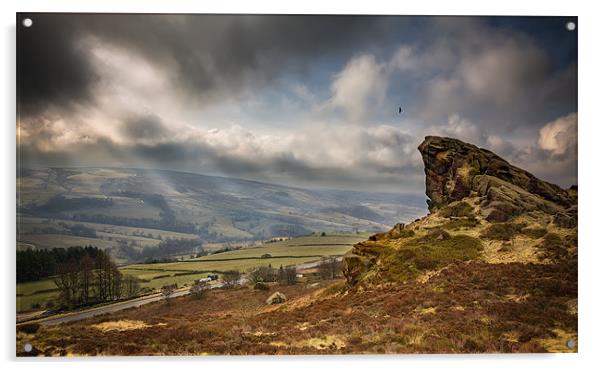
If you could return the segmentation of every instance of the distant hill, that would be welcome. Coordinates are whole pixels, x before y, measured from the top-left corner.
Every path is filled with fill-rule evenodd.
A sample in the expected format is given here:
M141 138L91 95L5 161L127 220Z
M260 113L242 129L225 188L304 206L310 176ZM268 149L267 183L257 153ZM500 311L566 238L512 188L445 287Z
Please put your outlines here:
M205 242L221 242L271 238L277 236L292 236L318 232L353 232L386 230L398 222L406 222L421 216L426 212L425 197L417 194L393 194L350 191L305 189L238 179L161 170L102 168L49 168L45 169L23 169L18 178L18 210L23 222L22 234L28 234L32 228L26 228L28 220L53 219L75 222L160 230L196 235ZM37 225L36 233L40 233L44 227ZM35 243L39 238L29 238ZM153 232L146 230L143 236Z

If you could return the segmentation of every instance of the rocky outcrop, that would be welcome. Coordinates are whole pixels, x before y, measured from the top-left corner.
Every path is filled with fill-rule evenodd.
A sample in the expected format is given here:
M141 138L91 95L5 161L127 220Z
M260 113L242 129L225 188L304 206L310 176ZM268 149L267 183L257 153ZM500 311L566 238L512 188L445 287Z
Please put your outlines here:
M537 225L532 225L534 229L541 230L553 240L554 232L542 227L543 223L552 223L558 227L572 229L577 226L577 186L565 190L553 184L540 180L528 172L512 165L492 152L456 139L430 136L418 148L424 161L426 180L426 193L431 214L406 225L398 223L391 230L370 236L368 240L358 243L343 258L343 272L349 288L396 281L443 265L451 260L469 260L483 250L481 242L475 235L482 235L494 222L503 229L519 225L524 229L528 220L538 220ZM524 213L526 217L520 221L510 220ZM543 243L543 249L550 249L549 243ZM523 260L525 255L517 255L517 260ZM499 251L510 254L512 250L508 249ZM565 247L562 251L567 255Z
M435 213L416 220L409 225L397 224L389 231L375 234L365 241L356 244L343 258L343 272L349 287L377 284L407 277L440 266L450 260L469 260L483 250L480 240L474 235L480 235L495 222L503 229L518 225L523 229L527 223L511 220L516 216L529 213L527 219L551 223L562 228L571 229L577 227L577 186L565 190L555 185L541 180L526 171L512 165L492 152L456 139L428 136L418 148L424 160L429 211ZM539 223L533 227L548 233ZM543 249L551 249L545 242Z
M562 213L564 209L575 205L575 197L569 192L555 185L539 179L528 172L514 166L490 151L452 138L428 136L418 148L422 156L425 168L426 180L426 195L430 198L427 202L431 212L450 203L472 195L483 197L482 212L486 219L492 221L505 221L512 217L525 211L538 210L551 214ZM567 213L567 218L572 216Z

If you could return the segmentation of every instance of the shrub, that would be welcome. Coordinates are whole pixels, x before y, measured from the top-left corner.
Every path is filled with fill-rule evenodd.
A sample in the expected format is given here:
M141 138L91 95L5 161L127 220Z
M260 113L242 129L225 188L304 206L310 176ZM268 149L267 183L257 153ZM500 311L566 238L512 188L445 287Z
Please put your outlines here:
M446 231L440 228L434 228L436 229L429 230L427 234L421 238L417 240L422 243L436 242L438 241L450 239L450 234Z
M257 290L261 290L266 291L270 289L268 284L267 284L263 282L256 282L254 286L254 289Z
M414 230L403 229L398 232L393 236L390 237L390 239L395 239L406 238L415 236L415 234Z
M161 293L163 297L166 302L166 304L170 304L171 298L173 294L177 288L177 284L173 284L169 285L164 285L161 289Z
M435 229L428 235L417 240L410 241L399 249L385 252L382 265L387 267L386 271L382 271L383 275L392 280L399 280L404 281L416 276L422 271L434 269L454 261L466 261L476 258L483 249L481 242L476 238L465 235L459 235L451 236L443 230Z
M523 223L496 223L491 225L479 235L483 238L493 240L502 240L507 241L512 239L515 235L519 233L527 226Z
M558 234L553 233L549 233L545 235L543 242L539 246L543 253L543 258L550 258L554 259L565 258L568 254L567 246L565 242Z
M467 217L457 218L452 220L443 225L442 228L449 230L455 230L463 228L471 228L476 226L480 224L480 222L473 216L469 216L471 217Z
M207 282L203 281L196 281L190 288L190 293L193 298L199 300L205 296L207 291L209 290L209 286Z
M27 334L36 334L40 327L40 324L36 323L25 323L27 324L22 324L17 327L17 330Z
M237 270L227 270L229 271L225 271L222 275L222 279L224 284L224 287L229 288L233 287L239 284L239 282L241 277L241 273Z
M542 237L547 234L547 230L543 228L526 228L522 230L521 229L521 233L525 235L534 239L538 239Z
M276 280L277 275L276 270L269 266L261 266L256 268L248 270L248 274L249 278L252 283L261 282L272 282Z
M473 216L473 207L465 201L460 201L462 202L453 203L444 208L439 211L439 215L446 218L453 217L468 217Z

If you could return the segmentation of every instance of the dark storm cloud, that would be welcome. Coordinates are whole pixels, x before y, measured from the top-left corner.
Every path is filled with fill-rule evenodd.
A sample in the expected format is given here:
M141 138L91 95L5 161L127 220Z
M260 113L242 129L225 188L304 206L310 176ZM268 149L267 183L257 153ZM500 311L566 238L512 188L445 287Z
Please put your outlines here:
M555 45L512 27L494 27L482 18L347 17L315 16L68 14L28 14L34 21L32 28L18 27L18 81L22 163L44 165L94 165L175 169L295 184L350 187L381 188L396 191L403 187L422 188L425 179L416 146L426 133L456 137L489 148L544 177L567 185L576 169L572 140L558 138L576 131L576 118L554 121L576 111L576 55L572 52L558 64L551 50ZM309 97L300 109L289 109L303 96ZM549 133L538 143L539 132L547 124ZM404 115L396 115L398 104L404 104ZM230 106L229 97L239 97L237 106Z
M19 76L20 98L24 115L36 114L49 106L68 107L79 102L86 103L91 99L91 88L98 79L82 46L81 39L91 36L98 42L139 54L151 63L161 66L192 100L213 97L217 94L236 93L245 86L268 82L285 68L296 68L301 72L309 57L339 55L343 58L350 56L352 51L360 49L376 38L382 41L388 38L391 25L387 18L326 16L303 17L299 16L221 15L146 15L124 14L21 14L19 18L30 17L35 21L31 28L19 27Z
M128 138L134 139L159 139L165 137L169 132L169 131L159 116L154 114L147 114L145 115L137 115L129 117L122 125L121 129Z
M91 99L90 85L98 78L88 61L84 50L79 47L77 39L81 34L79 30L81 26L79 20L74 17L63 15L41 15L31 16L35 21L32 27L28 28L20 26L22 20L28 15L18 16L17 77L19 112L23 115L34 115L44 111L48 106L55 105L67 108L78 102L83 102Z

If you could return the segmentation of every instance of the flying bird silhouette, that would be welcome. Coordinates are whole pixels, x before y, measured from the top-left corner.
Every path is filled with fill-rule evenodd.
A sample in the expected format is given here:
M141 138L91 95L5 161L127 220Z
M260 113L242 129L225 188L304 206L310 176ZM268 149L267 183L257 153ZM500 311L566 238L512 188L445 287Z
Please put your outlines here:
M399 107L399 114L401 114L403 112L402 107Z

